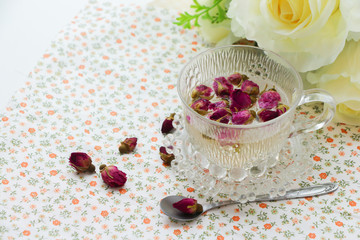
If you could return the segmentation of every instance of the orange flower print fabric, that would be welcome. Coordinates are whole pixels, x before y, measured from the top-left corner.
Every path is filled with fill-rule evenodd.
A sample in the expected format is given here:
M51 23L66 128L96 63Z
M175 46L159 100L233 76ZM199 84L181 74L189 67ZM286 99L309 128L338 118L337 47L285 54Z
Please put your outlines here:
M357 239L360 231L360 200L359 196L360 168L360 127L349 126L334 123L315 133L317 153L308 153L314 164L313 171L300 185L306 185L337 181L340 187L335 193L323 196L286 201L232 205L208 212L195 221L186 223L172 221L159 210L160 199L171 194L178 194L197 199L201 205L211 200L199 192L192 182L178 180L171 166L163 165L158 150L162 143L161 123L171 113L181 113L181 107L177 96L176 81L180 70L191 58L208 47L194 29L184 30L173 24L178 13L144 6L131 5L126 1L90 1L88 5L63 28L34 67L25 84L13 97L0 116L0 239L219 239ZM127 173L127 182L122 188L109 188L98 174L100 164L115 165ZM67 163L71 152L83 152L89 155L96 168L96 174L78 173ZM137 146L132 153L120 155L118 148L122 139L137 137ZM213 200L225 200L226 196L222 195Z

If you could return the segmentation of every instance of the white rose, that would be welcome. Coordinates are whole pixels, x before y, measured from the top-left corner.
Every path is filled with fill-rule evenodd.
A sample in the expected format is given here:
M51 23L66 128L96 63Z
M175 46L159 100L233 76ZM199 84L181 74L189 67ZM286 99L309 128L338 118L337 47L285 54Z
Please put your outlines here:
M199 22L199 26L200 24L199 31L200 35L203 37L206 42L215 43L216 43L228 37L231 33L231 29L230 20L226 20L222 22L217 24L212 24L209 20L201 19L200 17Z
M306 78L311 84L326 90L333 95L337 103L336 120L342 122L360 125L360 56L360 41L348 41L343 50L335 61L334 63L323 67L315 71L307 73Z
M303 72L317 69L334 61L343 48L350 28L347 24L347 19L357 19L352 17L344 18L339 6L339 0L236 0L232 0L229 7L228 15L232 20L232 30L235 35L241 35L244 33L247 39L257 41L260 47L274 51L286 58L298 71ZM349 5L343 6L351 6L351 2L360 0L346 0Z
M231 20L227 19L219 23L213 23L208 19L204 19L200 17L198 22L200 26L199 28L199 32L206 42L214 43L223 42L229 42L229 44L231 44L240 38L234 36L231 31ZM214 4L214 0L198 0L198 3L202 5L209 6L209 7L213 5ZM229 5L229 0L224 0L218 5L224 8ZM210 15L215 15L218 11L217 7L216 7L209 11Z

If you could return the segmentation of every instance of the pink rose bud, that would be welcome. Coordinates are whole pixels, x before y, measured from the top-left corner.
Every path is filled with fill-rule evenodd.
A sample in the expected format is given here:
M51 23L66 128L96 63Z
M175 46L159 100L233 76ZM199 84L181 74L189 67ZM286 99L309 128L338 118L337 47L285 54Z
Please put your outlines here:
M259 111L257 115L258 115L260 121L262 122L266 122L273 119L278 117L280 114L276 111L269 110L265 109L264 109L260 111Z
M210 103L210 101L206 99L199 99L195 101L191 106L192 110L193 109L200 114L203 115L207 114L209 105Z
M279 104L281 105L278 105L276 110L279 114L280 115L284 114L289 108L288 106L284 104Z
M208 118L214 121L227 124L229 121L231 117L231 115L230 110L222 108L217 110L208 116Z
M233 113L232 118L232 123L238 125L243 125L250 124L254 119L256 115L256 113L252 110L246 110L248 109L240 111L239 112Z
M221 98L229 98L233 90L233 85L228 82L225 77L224 77L215 78L215 79L213 83L213 88L215 92L216 95Z
M261 95L258 101L259 107L263 109L271 109L277 106L279 102L281 99L280 94L276 91L272 89L261 94Z
M227 80L232 84L236 86L237 86L243 81L248 79L248 77L244 74L235 73L235 74L230 75Z
M210 100L213 96L213 92L212 88L209 87L205 85L198 85L200 86L196 86L194 90L192 91L192 95L191 95L193 99L201 98Z
M173 207L184 213L189 214L201 213L203 212L203 208L202 205L197 203L197 200L190 198L185 198L173 204Z
M123 172L119 170L116 166L111 165L109 166L105 166L107 165L103 164L100 166L100 170L101 176L104 182L111 187L119 187L123 186L126 182L127 180L126 173Z
M137 144L137 138L133 137L135 138L127 138L122 142L121 143L119 147L119 150L120 154L124 154L128 153L133 152Z
M228 101L224 100L216 102L213 103L210 103L208 109L211 110L216 110L220 108L224 108L228 107L229 104Z
M161 132L164 134L166 134L170 132L174 129L173 124L173 122L175 114L176 113L172 113L171 115L164 120L162 125Z
M163 146L161 147L160 147L159 151L160 157L163 161L163 162L168 165L172 162L171 161L175 159L175 158L174 154L170 154L167 152L165 147Z
M231 97L231 103L230 108L232 112L237 112L248 108L252 105L252 101L249 95L248 94L243 92L239 89L235 89L232 94Z
M259 86L255 83L254 82L249 80L245 80L242 84L240 90L250 95L255 95L259 94Z
M86 154L87 153L79 152L72 152L70 158L69 157L70 166L71 166L76 169L78 173L89 172L95 172L95 167L92 163L91 157Z

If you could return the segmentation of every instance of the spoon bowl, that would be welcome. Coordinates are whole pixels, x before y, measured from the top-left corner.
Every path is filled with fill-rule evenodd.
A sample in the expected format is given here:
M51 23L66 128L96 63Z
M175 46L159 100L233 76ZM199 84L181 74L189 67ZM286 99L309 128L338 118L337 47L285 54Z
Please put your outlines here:
M195 219L201 215L204 211L202 212L197 212L193 214L188 214L184 213L177 209L173 207L173 204L185 198L187 198L183 196L173 195L172 196L168 196L162 199L160 203L160 207L163 212L168 216L174 219L181 221L190 221Z

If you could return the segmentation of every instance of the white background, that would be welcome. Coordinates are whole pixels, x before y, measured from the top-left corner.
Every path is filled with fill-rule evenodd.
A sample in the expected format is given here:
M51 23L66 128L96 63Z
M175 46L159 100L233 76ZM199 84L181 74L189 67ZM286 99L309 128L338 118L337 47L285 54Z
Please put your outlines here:
M0 112L2 112L7 103L16 90L22 86L28 75L47 48L60 30L76 16L83 7L87 4L88 0L0 0L0 96ZM151 0L131 0L132 3L145 4Z

